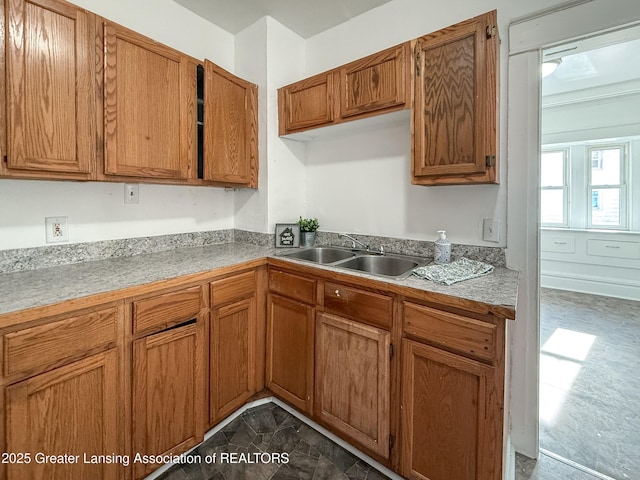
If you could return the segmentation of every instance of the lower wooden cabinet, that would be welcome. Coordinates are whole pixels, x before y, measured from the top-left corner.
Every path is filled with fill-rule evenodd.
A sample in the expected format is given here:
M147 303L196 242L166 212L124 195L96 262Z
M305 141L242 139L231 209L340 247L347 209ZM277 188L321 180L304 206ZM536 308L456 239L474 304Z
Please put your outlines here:
M202 328L199 322L192 321L134 341L133 346L133 452L148 455L179 454L203 441L204 430L203 409L204 401L204 348ZM142 478L159 466L154 464L135 463L134 478Z
M315 415L320 422L345 435L367 451L386 459L390 457L390 332L327 313L318 313L316 323L315 396Z
M256 374L257 364L257 308L255 271L242 274L212 282L211 287L211 309L209 336L209 425L211 426L227 416L243 405L257 390Z
M267 320L267 387L281 398L308 415L312 415L313 399L313 369L314 347L314 328L313 324L314 308L309 305L277 295L269 294L267 300L268 315Z
M119 477L120 465L115 463L89 463L93 455L128 454L123 450L120 435L120 401L118 377L118 356L115 348L27 379L6 388L6 452L28 453L32 456L28 464L8 463L7 468L7 478L14 480L56 480L81 479L114 480ZM41 454L60 456L67 455L67 461L57 463L34 457ZM71 456L78 456L75 462L70 461ZM85 464L85 455L89 462Z
M494 469L496 455L500 457L502 453L502 442L496 442L502 431L502 422L498 425L489 421L493 417L490 413L492 406L490 394L496 373L494 367L426 345L409 340L403 340L403 373L402 412L403 448L402 475L409 479L450 480L485 480L501 478L501 472Z

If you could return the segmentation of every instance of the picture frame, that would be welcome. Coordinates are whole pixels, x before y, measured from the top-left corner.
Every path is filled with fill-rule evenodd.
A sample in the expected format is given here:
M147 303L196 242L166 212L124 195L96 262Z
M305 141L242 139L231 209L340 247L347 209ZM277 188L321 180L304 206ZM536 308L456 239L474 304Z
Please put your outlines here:
M276 248L296 248L300 246L300 227L298 223L277 223L275 229L275 244Z

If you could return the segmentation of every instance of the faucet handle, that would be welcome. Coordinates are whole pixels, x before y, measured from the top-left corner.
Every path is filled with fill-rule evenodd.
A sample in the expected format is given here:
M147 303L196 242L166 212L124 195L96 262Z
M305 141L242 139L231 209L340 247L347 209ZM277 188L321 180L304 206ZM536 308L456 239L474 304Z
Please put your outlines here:
M384 255L385 254L384 245L381 244L379 247L379 251L380 255Z

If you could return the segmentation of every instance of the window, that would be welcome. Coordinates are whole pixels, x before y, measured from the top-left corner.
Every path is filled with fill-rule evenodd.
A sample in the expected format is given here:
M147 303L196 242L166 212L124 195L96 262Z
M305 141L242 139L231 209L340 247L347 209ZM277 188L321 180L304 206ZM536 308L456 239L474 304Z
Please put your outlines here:
M568 158L568 149L543 151L541 158L541 224L545 226L568 226L568 184L567 180Z
M640 224L640 208L634 208L640 198L640 189L634 190L633 185L640 185L640 155L633 156L633 152L640 152L640 137L627 137L614 140L587 141L571 143L560 143L543 146L540 163L540 222L543 227L561 228L638 231Z
M621 229L626 228L626 190L625 179L626 149L623 145L589 147L587 156L590 160L589 181L587 194L591 200L591 206L589 210L588 227L598 228Z

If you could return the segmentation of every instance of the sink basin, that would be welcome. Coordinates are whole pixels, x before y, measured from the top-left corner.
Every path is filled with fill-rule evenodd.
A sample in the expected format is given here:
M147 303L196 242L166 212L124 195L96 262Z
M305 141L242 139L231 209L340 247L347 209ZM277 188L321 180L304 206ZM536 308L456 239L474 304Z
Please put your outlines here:
M411 275L412 270L420 265L425 263L424 259L409 257L408 258L395 256L383 256L363 255L338 263L337 267L350 269L373 274L391 277L399 277Z
M350 258L355 256L356 254L349 250L335 247L325 247L320 246L316 247L313 247L284 255L287 257L310 261L316 263L327 264L336 262Z

